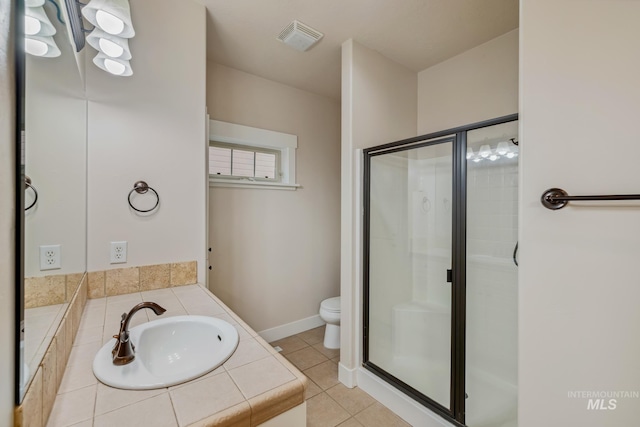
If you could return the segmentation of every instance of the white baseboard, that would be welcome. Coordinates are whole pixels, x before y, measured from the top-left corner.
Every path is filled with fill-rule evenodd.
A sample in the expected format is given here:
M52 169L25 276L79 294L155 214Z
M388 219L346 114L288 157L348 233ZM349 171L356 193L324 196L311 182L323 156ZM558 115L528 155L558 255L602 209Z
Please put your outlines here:
M270 343L314 328L325 325L325 323L318 314L313 316L282 325L259 332L258 333L264 340Z
M357 382L357 368L351 369L347 368L346 366L339 362L338 371L338 380L342 383L347 387L352 388L358 385Z
M414 427L453 427L453 425L440 416L421 405L416 402L372 373L361 367L357 369L357 386L366 392L406 421Z

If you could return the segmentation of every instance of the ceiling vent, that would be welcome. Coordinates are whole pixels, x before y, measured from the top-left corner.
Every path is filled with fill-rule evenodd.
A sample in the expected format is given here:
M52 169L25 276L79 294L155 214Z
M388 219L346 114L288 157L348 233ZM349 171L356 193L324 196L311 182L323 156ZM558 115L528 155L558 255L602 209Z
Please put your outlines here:
M306 51L316 43L323 37L323 34L316 30L294 19L286 28L282 30L277 39L299 51Z

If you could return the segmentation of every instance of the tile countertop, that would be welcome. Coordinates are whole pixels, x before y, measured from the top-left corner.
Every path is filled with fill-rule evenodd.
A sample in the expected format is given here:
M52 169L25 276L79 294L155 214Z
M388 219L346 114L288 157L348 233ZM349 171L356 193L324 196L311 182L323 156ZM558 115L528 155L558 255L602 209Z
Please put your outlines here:
M191 285L88 300L62 381L46 427L77 427L148 426L161 427L256 426L303 403L307 379L303 374L277 352L219 300L201 285ZM186 383L167 388L152 390L121 390L104 385L95 378L92 371L93 358L100 347L119 330L120 316L141 301L154 301L168 310L160 318L189 314L219 317L234 325L239 333L240 340L237 350L223 365L206 375ZM130 328L155 318L155 314L149 310L140 310L131 320Z

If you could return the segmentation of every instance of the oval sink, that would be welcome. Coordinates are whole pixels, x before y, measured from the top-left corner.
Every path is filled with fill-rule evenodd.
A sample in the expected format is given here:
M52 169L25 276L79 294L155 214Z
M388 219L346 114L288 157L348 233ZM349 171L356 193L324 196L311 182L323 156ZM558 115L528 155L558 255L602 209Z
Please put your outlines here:
M115 344L115 339L111 340L100 349L94 358L93 367L94 374L103 384L122 389L153 389L167 387L189 381L210 372L228 359L237 347L239 339L237 330L230 324L224 320L212 317L187 315L155 320L130 329L130 339L135 347L135 359L127 365L118 366L112 363L112 350Z

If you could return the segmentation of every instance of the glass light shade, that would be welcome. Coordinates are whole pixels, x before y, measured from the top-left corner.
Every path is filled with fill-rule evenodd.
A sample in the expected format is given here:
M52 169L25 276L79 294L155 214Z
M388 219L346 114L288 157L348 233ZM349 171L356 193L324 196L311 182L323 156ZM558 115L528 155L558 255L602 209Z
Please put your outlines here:
M108 58L104 60L105 69L112 74L120 76L124 73L126 69L125 65L112 59Z
M131 76L133 73L132 69L128 60L123 60L110 57L101 52L93 59L94 64L103 70L108 72L113 75L118 76Z
M27 7L25 10L25 32L27 35L46 36L52 36L56 34L56 30L46 14L43 7ZM35 20L39 21L39 27L36 32L32 32L38 25L33 22Z
M30 36L25 38L25 51L29 54L34 56L45 57L56 57L60 56L61 52L58 47L53 38L53 37Z
M135 32L133 28L130 10L130 6L128 0L91 0L86 6L82 8L82 14L90 23L102 30L110 34L125 38L130 38L134 36Z
M469 160L473 158L475 153L471 147L469 147L467 148L466 159Z
M49 46L44 42L39 40L35 40L30 38L26 38L25 43L25 49L27 53L36 56L43 56L49 51Z
M129 46L128 40L120 37L109 34L96 27L86 38L88 44L98 51L103 53L110 57L125 60L129 60L132 58Z
M515 157L517 155L513 152L510 152L506 154L506 157L510 159Z
M498 143L496 151L499 155L503 156L507 154L510 150L508 144L508 143L503 141L503 142Z
M111 57L117 58L121 56L124 52L123 48L117 44L107 39L101 38L98 43L100 47L102 52Z
M489 145L482 145L480 148L479 154L482 158L486 158L490 156L491 154L491 150Z
M28 16L25 15L25 25L24 29L25 31L25 35L35 35L40 31L42 26L40 21L34 17Z
M45 1L46 0L25 0L25 2L24 3L26 7L39 7L44 5Z
M481 161L482 159L482 158L478 156L474 158L473 161L475 163L477 163Z
M110 34L117 35L121 34L124 30L125 24L121 19L109 13L99 9L96 13L96 19L98 26L108 33Z
M491 161L495 161L496 160L500 157L499 156L495 154L493 154L489 156L489 160Z

